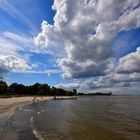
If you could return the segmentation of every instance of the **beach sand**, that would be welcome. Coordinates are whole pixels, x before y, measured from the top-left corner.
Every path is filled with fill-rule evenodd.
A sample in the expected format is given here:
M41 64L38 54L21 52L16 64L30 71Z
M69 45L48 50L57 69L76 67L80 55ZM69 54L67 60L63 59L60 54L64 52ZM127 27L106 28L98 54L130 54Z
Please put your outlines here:
M0 115L6 114L7 113L11 110L15 108L16 106L25 104L33 102L33 98L35 101L46 101L53 98L54 97L13 97L11 98L0 98Z

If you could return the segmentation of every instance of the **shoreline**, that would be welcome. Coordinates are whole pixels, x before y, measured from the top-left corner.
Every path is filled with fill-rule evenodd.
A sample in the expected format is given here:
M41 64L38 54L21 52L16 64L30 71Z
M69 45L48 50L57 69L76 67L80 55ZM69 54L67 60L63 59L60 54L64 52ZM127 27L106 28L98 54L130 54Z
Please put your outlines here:
M11 110L13 110L18 106L23 105L34 102L40 102L44 101L48 102L46 101L54 99L57 100L62 100L75 99L79 97L87 97L85 96L75 96L77 97L73 96L23 96L19 97L0 97L0 118L2 115L9 114ZM119 96L123 96L125 95L121 95ZM114 95L117 96L119 95Z
M4 115L7 115L8 114L18 106L20 105L24 105L30 103L34 102L33 101L37 102L46 101L53 99L53 97L45 96L47 97L37 97L31 96L28 96L24 97L19 97L5 98L0 98L0 117Z
M0 117L4 115L7 115L8 114L18 106L28 104L34 102L43 102L47 101L46 102L50 100L54 99L54 96L26 96L24 97L16 97L4 98L0 98ZM60 96L55 96L56 98L56 100L72 99L75 97L67 96L62 96L58 97Z

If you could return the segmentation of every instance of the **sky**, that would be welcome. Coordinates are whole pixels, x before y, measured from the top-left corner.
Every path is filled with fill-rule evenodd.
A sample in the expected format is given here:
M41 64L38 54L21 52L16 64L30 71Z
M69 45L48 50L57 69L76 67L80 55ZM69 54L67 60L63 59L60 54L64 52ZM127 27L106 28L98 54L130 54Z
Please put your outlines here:
M0 0L0 79L5 81L9 84L15 82L27 85L30 85L38 82L41 83L47 83L52 86L69 90L76 89L80 92L112 91L114 93L131 93L133 94L140 93L140 37L140 0L81 0L12 0Z

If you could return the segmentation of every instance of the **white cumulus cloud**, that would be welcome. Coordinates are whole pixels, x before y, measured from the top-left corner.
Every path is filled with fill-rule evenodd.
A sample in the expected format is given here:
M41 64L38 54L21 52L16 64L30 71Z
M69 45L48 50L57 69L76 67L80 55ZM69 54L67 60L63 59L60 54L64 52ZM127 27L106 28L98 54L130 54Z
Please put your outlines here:
M31 69L29 65L25 63L27 62L23 59L12 55L6 55L0 54L0 72L13 71L24 71L30 69Z
M102 76L108 74L108 73L112 67L112 57L114 57L114 53L112 50L112 44L113 39L119 32L123 31L127 31L131 29L138 28L140 25L140 0L116 0L118 1L112 0L75 0L54 0L53 10L56 10L56 14L54 18L54 24L52 25L48 24L46 20L42 22L42 32L39 33L34 42L39 46L47 48L54 45L59 49L60 45L64 47L66 53L65 57L57 60L58 64L62 69L64 78L74 78L89 77Z
M136 52L131 53L121 58L120 57L119 63L117 68L117 72L120 73L127 73L128 74L136 72L140 72L140 47L138 47L136 51Z

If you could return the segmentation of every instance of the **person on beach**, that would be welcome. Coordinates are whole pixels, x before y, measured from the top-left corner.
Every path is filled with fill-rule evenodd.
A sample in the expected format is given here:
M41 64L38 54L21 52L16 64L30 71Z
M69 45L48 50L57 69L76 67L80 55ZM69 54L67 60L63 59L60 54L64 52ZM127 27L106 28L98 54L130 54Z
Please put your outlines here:
M35 96L33 99L33 102L35 102L36 98Z

